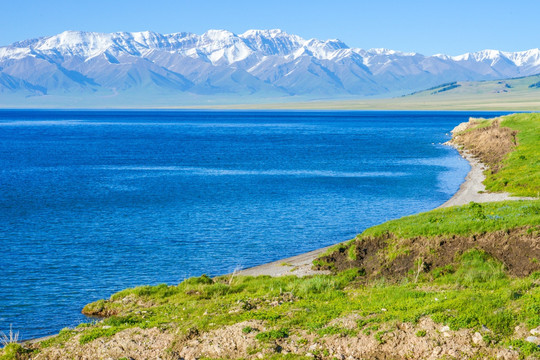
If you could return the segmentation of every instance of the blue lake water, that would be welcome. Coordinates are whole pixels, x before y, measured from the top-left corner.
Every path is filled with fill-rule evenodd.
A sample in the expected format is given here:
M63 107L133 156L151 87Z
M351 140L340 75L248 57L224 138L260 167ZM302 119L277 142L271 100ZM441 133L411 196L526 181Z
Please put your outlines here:
M80 311L84 305L125 288L144 284L177 283L188 277L202 274L217 275L298 254L349 239L371 225L436 207L454 195L470 167L454 150L441 144L449 139L448 131L471 116L490 117L501 113L435 112L169 111L60 111L0 110L0 331L8 331L11 323L24 339L51 334L85 320Z

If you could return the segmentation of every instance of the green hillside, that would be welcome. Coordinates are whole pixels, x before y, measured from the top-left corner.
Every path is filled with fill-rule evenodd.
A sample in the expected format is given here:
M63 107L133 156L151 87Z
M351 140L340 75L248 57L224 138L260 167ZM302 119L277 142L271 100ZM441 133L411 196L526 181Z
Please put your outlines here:
M540 111L540 74L527 77L503 80L470 82L458 82L443 84L438 86L401 97L377 99L339 100L279 103L233 105L225 106L213 106L213 108L262 109L291 109L334 110L487 110L510 111Z
M495 98L513 95L528 96L537 96L540 100L540 74L538 75L503 80L468 82L456 82L444 84L405 96L409 99L422 97L433 98L446 98L451 97L460 98L466 96L489 96Z

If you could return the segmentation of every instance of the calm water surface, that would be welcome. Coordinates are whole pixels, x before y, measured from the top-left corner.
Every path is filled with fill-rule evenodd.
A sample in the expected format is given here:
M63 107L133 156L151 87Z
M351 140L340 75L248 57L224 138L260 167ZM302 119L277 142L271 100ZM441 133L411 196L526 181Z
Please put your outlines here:
M448 199L457 191L469 168L453 149L442 145L452 128L472 116L492 116L500 114L455 112L290 112L138 111L2 111L0 118L0 331L8 330L11 323L24 339L46 335L86 320L79 312L85 304L125 288L143 284L178 283L188 277L202 274L217 275L290 256L349 239L367 227L383 221L434 208Z

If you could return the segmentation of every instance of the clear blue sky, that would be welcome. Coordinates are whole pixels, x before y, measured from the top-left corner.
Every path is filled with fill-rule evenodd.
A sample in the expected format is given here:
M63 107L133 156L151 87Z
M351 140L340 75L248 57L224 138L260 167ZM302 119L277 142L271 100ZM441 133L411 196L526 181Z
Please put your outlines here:
M186 31L200 34L209 29L226 29L236 33L241 33L249 29L279 28L306 38L318 38L323 39L338 38L352 47L368 48L381 47L404 51L414 51L429 55L440 53L452 55L489 48L510 51L517 51L540 47L539 26L540 0L416 0L274 0L270 1L252 0L93 0L89 1L69 0L4 0L0 8L3 14L0 26L0 45L6 45L19 40L56 34L66 30L78 30L104 32L150 30L162 33Z

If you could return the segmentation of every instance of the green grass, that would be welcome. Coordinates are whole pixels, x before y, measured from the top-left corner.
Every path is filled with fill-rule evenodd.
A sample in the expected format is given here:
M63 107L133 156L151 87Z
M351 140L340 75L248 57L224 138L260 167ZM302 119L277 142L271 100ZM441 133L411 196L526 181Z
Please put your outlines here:
M349 247L347 256L349 260L353 260L353 261L357 259L356 250L356 246L353 242Z
M476 284L484 284L485 287L491 284L491 287L496 288L499 284L499 280L506 278L505 270L503 264L497 261L484 252L476 249L472 249L461 256L461 265L449 278L452 282L464 286L473 286Z
M119 314L83 330L79 342L83 344L131 327L147 328L151 327L170 328L184 333L193 329L204 331L252 319L263 320L269 330L257 333L256 338L261 341L269 341L287 337L292 333L301 329L321 335L340 333L351 336L354 332L327 324L333 319L353 313L361 316L358 329L384 340L384 334L392 329L385 325L400 322L416 323L421 317L428 316L437 322L448 325L453 329L467 328L478 329L485 325L499 337L497 341L510 340L515 326L522 323L531 328L540 325L540 288L536 275L520 279L507 277L502 265L484 253L473 249L461 256L454 270L439 275L435 278L429 274L424 274L417 284L406 280L399 284L389 284L378 282L365 286L357 286L358 272L354 269L335 275L324 275L302 278L292 276L276 278L237 276L229 286L227 277L218 278L211 284L198 278L189 279L177 286L159 286L128 289L114 295L110 298L120 303L128 296L135 297L143 303L154 303L152 307L142 307L132 303L121 306ZM250 333L254 329L245 327L243 333ZM282 299L279 305L275 305L275 299ZM109 301L104 306L114 306Z
M260 341L266 341L280 339L285 338L289 336L289 329L284 329L270 330L270 331L258 333L255 338Z
M389 233L399 238L410 238L419 236L432 237L443 235L470 235L502 230L506 230L533 224L538 226L540 222L540 200L529 200L527 201L510 201L478 204L474 203L462 206L439 209L394 220L369 228L359 235L357 239L370 236L376 237Z
M31 353L31 351L26 349L19 344L15 343L9 343L1 350L0 351L0 360L18 360L20 359L24 356L30 353Z
M495 174L488 174L485 183L487 190L495 192L508 192L513 195L522 196L540 197L540 114L513 114L515 115L504 116L500 126L508 127L518 131L517 137L518 145L515 150L511 152L503 162L503 168Z

